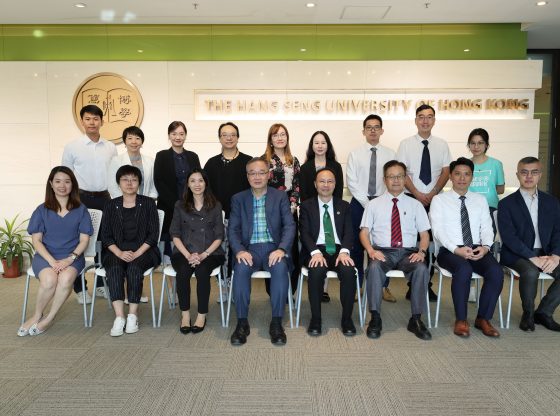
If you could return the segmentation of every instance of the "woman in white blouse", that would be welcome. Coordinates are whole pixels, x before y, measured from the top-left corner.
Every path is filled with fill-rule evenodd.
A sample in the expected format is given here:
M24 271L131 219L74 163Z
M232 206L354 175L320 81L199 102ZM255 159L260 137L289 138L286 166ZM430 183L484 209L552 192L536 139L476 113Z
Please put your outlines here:
M109 183L108 190L112 199L122 195L122 193L115 180L115 176L118 168L124 165L131 165L140 169L143 180L139 187L138 194L150 197L156 199L158 194L154 184L153 175L154 159L144 154L139 153L144 141L144 134L142 130L135 126L130 126L123 131L122 137L126 152L116 156L111 160L108 173Z

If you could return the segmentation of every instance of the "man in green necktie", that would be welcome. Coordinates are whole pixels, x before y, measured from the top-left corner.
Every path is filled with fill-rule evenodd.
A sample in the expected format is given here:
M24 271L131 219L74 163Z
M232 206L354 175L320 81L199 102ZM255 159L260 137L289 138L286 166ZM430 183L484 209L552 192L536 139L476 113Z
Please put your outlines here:
M316 172L315 185L318 194L317 198L309 198L300 205L300 237L302 245L301 256L302 266L308 268L308 293L311 310L311 319L308 329L308 335L317 336L322 333L321 310L321 297L325 278L329 269L337 272L340 283L340 298L342 306L341 328L344 335L351 336L356 335L356 329L352 320L352 314L356 285L356 271L350 253L354 237L353 233L351 213L349 204L341 199L332 196L336 185L334 172L328 168L324 168Z

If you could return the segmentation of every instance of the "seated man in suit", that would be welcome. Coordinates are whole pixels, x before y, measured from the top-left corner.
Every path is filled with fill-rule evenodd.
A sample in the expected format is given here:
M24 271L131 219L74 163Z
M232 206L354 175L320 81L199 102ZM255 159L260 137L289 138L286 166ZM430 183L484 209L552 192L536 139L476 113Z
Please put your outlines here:
M360 239L370 258L367 274L367 289L371 319L367 329L367 337L376 339L381 335L382 323L380 313L382 290L388 270L398 269L403 271L411 284L411 307L412 315L406 328L420 339L430 340L432 335L421 320L421 314L426 308L426 293L428 289L429 275L425 260L429 242L429 234L430 224L425 209L419 201L404 194L406 173L406 167L404 163L392 159L383 166L384 180L387 190L379 197L370 201L366 207L361 224ZM420 236L419 248L416 248L418 232Z
M432 200L430 215L434 239L441 247L437 259L439 265L452 273L451 291L456 315L454 334L463 337L470 336L470 328L467 319L467 304L473 272L484 276L484 283L480 295L478 312L475 322L475 328L480 329L485 336L498 337L500 333L490 324L503 284L503 270L489 251L495 239L487 201L483 195L468 191L475 166L471 160L461 157L450 164L450 177L452 184L452 190L436 196Z
M318 194L317 198L311 198L304 201L300 207L300 238L302 244L301 255L302 266L308 267L308 292L311 309L311 320L307 333L312 336L317 336L321 334L321 300L325 278L329 269L337 272L340 282L340 298L342 306L341 328L344 336L352 336L356 334L356 329L351 317L353 308L355 292L355 274L354 263L350 256L350 250L353 242L352 219L349 204L341 199L332 196L336 185L335 173L329 168L323 168L316 172L314 184Z
M237 260L234 265L233 294L236 301L236 309L238 321L237 326L231 337L231 345L241 345L245 343L250 330L247 318L250 299L251 283L251 274L256 271L263 270L271 273L270 294L272 309L272 319L269 331L272 344L283 346L286 342L286 335L282 326L282 319L288 293L288 278L291 265L286 255L290 252L296 228L286 193L267 186L269 170L267 162L261 158L252 158L246 165L247 176L251 188L236 194L232 197L228 231L230 245Z
M535 157L525 157L519 161L516 174L520 183L520 189L498 202L498 228L502 238L501 263L517 271L520 275L519 288L523 312L519 328L525 331L534 331L536 322L553 331L560 331L560 326L552 317L560 302L560 219L560 204L556 198L537 189L542 172L541 162ZM555 278L535 312L535 297L537 293L538 279L540 272L549 274Z

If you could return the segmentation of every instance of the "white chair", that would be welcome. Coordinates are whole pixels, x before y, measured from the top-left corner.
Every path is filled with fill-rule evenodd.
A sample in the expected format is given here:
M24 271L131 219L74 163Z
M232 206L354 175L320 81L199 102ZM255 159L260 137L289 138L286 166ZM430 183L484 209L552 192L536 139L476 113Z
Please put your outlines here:
M434 266L439 275L438 292L438 299L436 305L435 323L433 327L438 328L439 315L441 299L443 277L452 278L452 274L447 270L438 265L437 261ZM498 303L500 323L500 328L504 328L503 319L503 315L501 299L501 294L498 299ZM472 279L477 279L477 292L478 290L478 280L483 279L483 277L476 273L472 273Z
M364 283L363 309L362 315L365 323L365 319L367 314L367 279ZM400 270L391 270L386 273L386 277L393 278L407 278L404 272ZM428 326L428 328L431 328L431 316L429 296L429 289L426 292L426 311Z
M169 265L164 268L162 273L163 275L161 293L160 300L158 317L157 326L160 327L161 325L161 321L163 305L163 301L167 287L167 277L175 278L177 274L172 265ZM222 286L222 266L218 266L212 270L210 276L213 277L217 277L218 281L218 286L220 299L221 317L222 327L226 326L225 322L224 305L221 288ZM174 298L175 290L171 290L171 296ZM170 283L169 286L174 287L174 285ZM168 297L169 299L169 292Z
M85 275L88 270L95 267L94 258L96 254L96 243L100 227L102 215L102 210L88 209L91 218L93 229L93 233L90 237L88 245L83 254L86 261L84 269L79 274L81 281L83 290L82 291L82 297L84 320L84 326L88 328L85 282ZM31 267L28 267L26 281L24 292L24 299L22 312L21 325L23 325L25 321L28 301L28 296L29 284L31 277L36 277Z
M89 325L91 328L93 321L93 317L95 302L95 294L97 283L97 276L102 277L104 283L105 291L110 308L112 307L111 303L110 294L107 283L106 276L106 272L103 266L95 269L95 277L92 300L90 311L90 318ZM150 300L152 312L152 324L155 329L157 323L156 319L155 304L153 284L153 276L154 266L144 272L143 276L145 277L149 276L150 284ZM159 226L158 242L160 238L165 214L163 210L158 210Z
M301 267L299 278L297 292L296 290L297 296L296 321L296 328L300 327L299 326L301 307L301 301L303 289L303 278L308 276L309 271L307 267ZM358 272L356 268L354 268L355 272L356 282L356 290L358 301L358 311L360 326L363 326L362 303L360 292L360 288ZM328 270L327 273L326 279L338 279L338 275L337 272Z
M292 289L289 272L287 276L288 280L288 299L290 322L290 328L293 328L293 308ZM232 275L229 289L227 309L225 327L229 326L230 311L231 305L232 293L234 277L234 272L232 272ZM251 274L251 279L270 279L272 275L268 272L264 271L258 271Z

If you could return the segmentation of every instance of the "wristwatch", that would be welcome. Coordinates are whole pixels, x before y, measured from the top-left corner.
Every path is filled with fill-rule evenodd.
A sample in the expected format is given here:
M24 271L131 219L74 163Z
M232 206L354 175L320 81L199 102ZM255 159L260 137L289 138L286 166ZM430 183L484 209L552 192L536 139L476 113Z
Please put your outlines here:
M72 252L70 256L72 259L72 261L75 261L79 256L74 252Z
M422 253L425 257L427 254L426 250L422 249L420 249L419 248L418 253Z

